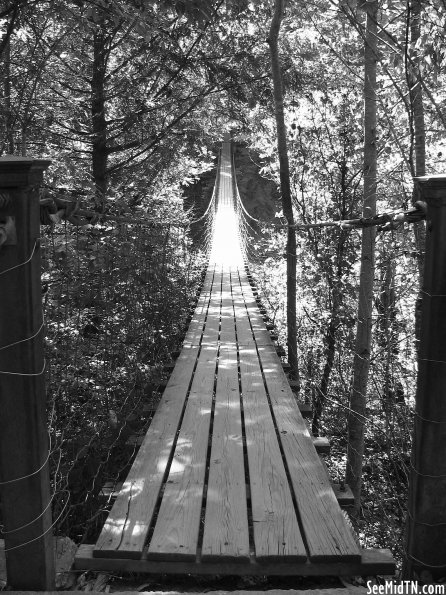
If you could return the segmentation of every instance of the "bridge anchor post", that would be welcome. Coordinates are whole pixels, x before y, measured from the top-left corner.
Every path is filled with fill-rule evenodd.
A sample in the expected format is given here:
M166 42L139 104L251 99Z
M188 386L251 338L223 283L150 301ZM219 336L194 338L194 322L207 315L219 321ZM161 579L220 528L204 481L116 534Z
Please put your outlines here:
M8 156L0 158L0 491L3 532L0 536L4 540L8 586L16 590L54 590L54 557L52 531L51 498L48 465L49 449L44 378L43 326L40 255L40 214L38 188L50 161Z
M410 477L406 543L406 556L403 572L405 578L429 583L446 576L446 353L446 175L414 178L421 200L427 203L426 253L422 295L420 341L418 353L419 361Z

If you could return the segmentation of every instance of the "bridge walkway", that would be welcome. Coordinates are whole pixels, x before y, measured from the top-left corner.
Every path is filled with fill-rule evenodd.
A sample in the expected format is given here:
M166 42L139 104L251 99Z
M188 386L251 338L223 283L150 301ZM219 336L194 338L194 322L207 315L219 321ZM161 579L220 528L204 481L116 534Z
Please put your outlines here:
M340 508L270 337L258 308L245 270L237 233L237 216L234 209L230 142L224 142L218 182L217 208L213 247L201 294L181 351L158 408L128 476L115 502L96 544L80 546L75 564L78 569L186 574L309 575L393 574L394 563L387 552L360 549Z

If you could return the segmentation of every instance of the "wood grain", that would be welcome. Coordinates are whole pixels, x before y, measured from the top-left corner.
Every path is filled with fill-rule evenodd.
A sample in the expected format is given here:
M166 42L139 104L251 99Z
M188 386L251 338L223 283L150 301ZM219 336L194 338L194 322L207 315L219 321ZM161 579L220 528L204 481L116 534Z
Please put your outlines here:
M308 430L286 378L281 368L279 359L272 347L260 346L259 352L281 442L286 459L311 560L315 562L334 561L341 557L345 560L360 560L360 551L346 522L315 448Z
M214 273L215 275L214 267L210 267L207 272L204 280L202 289L193 315L184 340L182 345L198 345L202 338L203 330L208 310L209 302L214 280Z
M239 346L241 380L246 440L248 456L256 559L263 561L273 559L278 560L289 558L300 562L306 558L306 552L295 513L291 494L267 400L255 347Z
M395 572L395 562L389 550L361 550L361 557L359 561L344 561L330 562L315 564L307 562L281 562L273 561L269 564L264 562L260 564L253 562L243 564L228 562L205 563L187 562L166 562L148 560L144 555L140 560L124 559L99 559L92 556L93 545L81 545L75 557L74 570L98 570L114 572L126 572L164 574L172 573L181 574L259 576L369 576L378 575L392 576Z
M236 323L237 339L239 344L252 344L254 340L249 318L246 307L238 272L231 274L232 293Z
M239 283L243 295L245 307L248 309L249 314L250 326L257 344L258 345L272 345L272 341L269 333L266 328L253 294L252 289L248 281L248 277L244 271L239 271Z
M148 550L148 557L155 559L196 559L204 485L207 452L217 351L217 342L213 347L202 346L178 438L172 463L166 484L153 535Z
M247 561L249 557L249 538L241 419L239 387L236 349L232 346L226 345L220 348L211 454L202 553L202 560L235 560L240 562Z
M95 547L81 546L76 561L77 568L115 571L253 575L392 574L395 565L389 553L365 552L359 549L343 516L265 326L244 271L221 265L209 268L182 350L150 428ZM232 208L231 170L228 159L229 144L225 143L219 195L226 209ZM250 552L250 514L255 553ZM153 533L147 546L149 531L153 526Z
M217 344L219 333L221 309L221 295L222 271L219 270L214 273L213 283L211 291L209 303L204 329L202 334L201 343L203 345L213 346Z
M95 547L93 555L99 557L139 558L142 552L166 471L190 382L199 350L199 347L192 346L183 348L152 422L126 480L112 508Z
M229 272L224 272L222 279L221 310L221 322L220 335L219 339L221 344L229 343L234 345L236 341L234 314L234 305L231 284L231 277Z

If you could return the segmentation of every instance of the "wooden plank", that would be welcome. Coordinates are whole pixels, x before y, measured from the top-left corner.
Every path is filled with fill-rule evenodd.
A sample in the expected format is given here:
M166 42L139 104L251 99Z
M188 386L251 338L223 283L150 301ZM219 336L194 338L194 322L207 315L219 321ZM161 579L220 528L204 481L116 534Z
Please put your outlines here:
M258 345L272 345L272 341L269 333L266 328L263 318L260 314L251 288L245 273L243 271L239 271L239 277L238 282L240 295L242 296L244 306L246 306L248 310L246 314L249 319L249 325L251 330Z
M298 406L300 411L303 418L311 419L313 415L312 407L310 404L299 401L297 401Z
M245 430L249 469L255 549L257 560L264 562L273 559L277 561L287 559L301 562L307 557L295 512L291 494L277 439L275 430L271 416L255 346L247 346L239 345L239 353Z
M234 313L234 306L231 283L231 276L229 272L224 272L222 280L221 309L221 313L220 344L228 343L234 345L236 341ZM237 361L235 366L237 369Z
M166 471L175 436L180 420L189 385L200 347L184 347L169 381L142 445L104 526L94 550L94 556L99 557L140 558L142 552Z
M182 345L198 345L201 340L206 317L208 310L209 302L213 285L215 272L213 268L210 267L207 271L201 292L184 340Z
M316 564L305 562L282 563L275 561L269 564L263 562L259 564L254 562L243 564L228 562L203 563L187 562L167 562L150 560L144 555L140 560L128 559L93 558L93 546L84 544L79 547L74 564L74 570L98 570L123 573L128 572L136 573L218 575L257 576L366 576L380 575L391 576L395 573L395 562L389 550L361 550L361 556L359 561L342 561Z
M341 557L347 561L358 561L360 557L359 549L344 518L324 469L321 463L286 377L281 368L280 361L272 347L260 346L259 352L279 434L288 467L311 560L315 562L334 561Z
M330 452L331 445L329 439L326 437L314 437L313 435L312 440L313 444L318 454L329 454ZM300 406L299 409L300 411ZM302 411L301 414L302 416Z
M331 480L330 473L324 458L320 456L320 460L323 467L327 475L330 480L331 485L336 498L341 508L345 509L350 507L354 505L354 497L351 489L348 484L343 483L343 484L338 483Z
M210 297L206 320L202 336L201 343L203 345L213 346L217 344L220 326L221 306L222 271L215 271Z
M235 273L231 273L231 278L232 292L235 316L236 323L237 339L240 344L245 344L253 343L254 339L248 314L246 309L245 302L240 283L238 271Z
M202 561L219 560L246 562L249 558L249 536L242 431L236 345L227 345L220 348L212 442L202 553Z
M202 346L176 446L172 463L166 484L153 535L148 550L148 558L174 560L195 559L197 552L207 455L217 352L217 340L215 346Z

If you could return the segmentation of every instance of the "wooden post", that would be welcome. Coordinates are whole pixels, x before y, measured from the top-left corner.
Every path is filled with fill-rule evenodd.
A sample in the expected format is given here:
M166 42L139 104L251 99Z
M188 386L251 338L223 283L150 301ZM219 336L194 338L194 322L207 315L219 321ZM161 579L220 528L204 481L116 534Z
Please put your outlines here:
M50 487L48 467L48 439L45 390L44 382L43 327L40 270L40 211L37 187L41 182L49 161L7 156L0 158L0 268L0 494L2 506L8 586L16 590L50 590L54 588L54 561Z
M419 192L419 198L427 203L426 254L422 298L419 361L408 507L406 559L404 566L404 578L412 580L418 579L427 583L445 576L446 570L446 175L415 178L415 185Z

